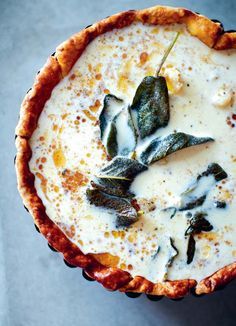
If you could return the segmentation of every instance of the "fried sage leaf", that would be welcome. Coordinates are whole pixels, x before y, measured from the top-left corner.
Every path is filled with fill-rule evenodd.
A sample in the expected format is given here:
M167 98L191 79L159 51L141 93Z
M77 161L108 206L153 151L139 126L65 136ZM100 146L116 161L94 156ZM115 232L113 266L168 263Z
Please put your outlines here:
M147 167L141 163L136 160L130 159L126 157L120 157L116 157L100 170L99 174L92 182L93 187L99 189L104 192L108 194L117 196L122 197L131 197L133 196L129 189L130 185L137 174L147 169Z
M112 157L116 156L118 150L117 137L117 129L115 124L113 120L115 115L117 115L122 109L124 105L123 100L122 100L115 96L111 94L109 94L105 96L102 110L99 117L100 127L100 134L102 142L106 149L108 155Z
M175 152L184 148L193 146L205 143L214 140L209 137L198 137L180 132L176 132L167 136L154 139L141 154L140 159L145 164L149 164L153 162L157 161Z
M129 187L130 183L125 180L109 178L94 178L91 182L92 187L101 191L107 194L119 197L124 197L131 198L135 196L129 191Z
M155 260L157 258L158 254L160 251L161 247L159 246L158 246L154 254L151 256L152 260Z
M103 138L103 145L105 146L107 154L111 157L115 157L116 156L118 151L117 136L117 129L115 123L112 121L107 127L107 129L106 138Z
M174 244L174 240L170 237L169 239L170 243L169 258L165 266L165 273L163 278L165 282L168 278L168 268L171 267L175 258L179 253L179 252L175 245Z
M212 164L208 165L207 170L205 171L197 177L197 181L198 181L203 177L208 177L206 176L213 175L214 177L216 182L218 182L228 177L227 173L226 173L220 165L216 163L210 163Z
M207 221L205 217L208 215L204 212L196 212L190 221L190 224L185 233L185 236L189 235L187 251L187 264L189 264L192 262L195 252L195 242L194 235L197 234L201 233L202 231L207 232L211 231L213 228L209 221Z
M176 215L177 209L176 207L171 206L169 207L168 207L162 210L165 212L169 212L170 214L170 219L171 219Z
M105 208L110 209L116 212L116 226L119 227L126 227L132 224L137 221L138 217L136 211L132 205L130 200L128 199L109 195L97 189L87 189L86 194L88 199L90 203L96 206Z
M87 189L87 197L90 203L96 206L99 206L115 210L117 214L117 226L128 226L133 223L138 219L137 213L135 209L131 203L131 199L133 195L129 190L130 185L137 174L147 169L147 166L144 165L136 160L130 159L126 157L120 157L116 157L100 170L99 175L94 178L91 182L93 189Z
M206 199L206 195L202 195L201 197L196 198L188 197L189 201L185 201L184 204L182 201L182 204L180 208L179 207L179 211L191 210L192 209L200 206L204 203Z
M103 104L103 108L100 114L99 119L100 125L101 139L103 139L105 135L107 127L116 115L121 111L124 106L124 104L123 100L111 94L107 94L104 98Z
M116 126L113 120L115 115L116 114L121 111L121 110L123 106L123 100L122 100L111 94L109 94L105 96L102 110L99 117L100 125L100 134L102 142L106 149L108 155L112 157L114 157L117 153L118 149L117 138L117 131Z
M206 218L207 214L203 212L196 212L190 221L190 224L185 233L186 236L192 234L197 234L203 231L206 232L212 231L213 227L208 220L207 222Z
M227 205L225 201L216 201L214 204L216 208L218 208L222 209L226 208Z
M213 163L208 166L207 170L200 174L198 176L195 182L192 184L182 193L181 198L181 205L179 209L180 211L189 210L202 205L204 203L208 193L215 184L217 182L222 180L227 177L227 173L222 169L222 167L215 163Z
M110 176L123 177L131 180L135 178L137 174L146 170L147 170L147 166L143 164L136 160L125 157L119 156L117 156L112 160L104 167L101 169L100 174L102 176Z
M151 135L159 128L164 127L168 124L170 115L169 108L169 99L167 85L165 78L160 76L155 77L151 76L147 76L141 82L137 89L131 106L131 110L135 112L135 115L137 119L137 125L138 129L141 139Z
M136 126L138 129L141 140L142 139L154 133L158 129L167 125L169 121L169 101L168 90L166 80L164 77L159 76L160 71L173 47L177 41L180 34L181 33L177 33L175 37L168 47L161 61L159 68L157 69L156 76L146 76L139 85L137 89L131 106L132 112L135 112L136 122Z
M100 125L100 133L102 142L106 149L107 154L112 158L118 155L129 155L133 151L136 146L136 142L137 138L130 112L130 110L128 107L124 107L124 101L111 94L105 95L104 101L103 108L99 117Z
M192 234L191 233L188 240L187 253L187 264L190 264L193 260L195 252L196 243L194 238Z
M170 254L170 258L169 258L167 266L169 267L171 266L173 262L175 257L179 254L179 252L174 243L174 241L170 236L170 244L172 248L172 250Z

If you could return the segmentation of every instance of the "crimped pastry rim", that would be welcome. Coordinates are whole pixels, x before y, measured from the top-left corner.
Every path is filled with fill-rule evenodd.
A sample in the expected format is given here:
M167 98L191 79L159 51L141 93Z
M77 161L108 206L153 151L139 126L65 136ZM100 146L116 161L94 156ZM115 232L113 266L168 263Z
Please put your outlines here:
M192 279L169 281L155 284L139 276L132 278L129 273L117 268L106 267L100 263L91 255L84 255L78 247L69 240L61 230L47 215L43 204L34 186L34 175L30 172L28 163L31 157L31 150L29 144L30 137L37 126L37 122L46 102L50 98L52 90L70 71L89 43L99 35L116 28L122 28L138 21L145 24L162 25L178 23L185 24L190 34L197 37L208 46L217 50L236 49L236 32L224 32L219 22L214 22L203 16L192 12L184 8L177 8L161 6L157 6L147 9L126 11L111 16L86 28L80 32L74 35L57 47L56 51L47 61L36 77L33 86L27 93L21 105L20 118L16 130L16 144L17 152L15 164L17 177L18 189L25 205L33 217L35 223L50 245L63 254L65 260L70 264L83 268L88 275L99 282L105 287L111 290L119 290L123 292L142 292L154 295L164 295L171 298L183 297L192 289L198 294L209 293L236 278L236 263L226 266L198 283Z

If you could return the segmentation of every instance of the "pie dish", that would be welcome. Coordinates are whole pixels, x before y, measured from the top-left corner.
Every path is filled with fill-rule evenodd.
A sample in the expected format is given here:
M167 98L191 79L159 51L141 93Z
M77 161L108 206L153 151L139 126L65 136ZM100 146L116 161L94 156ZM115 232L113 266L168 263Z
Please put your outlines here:
M219 23L185 9L158 6L143 10L122 12L89 26L60 45L37 75L34 84L27 94L21 106L20 118L16 131L16 165L18 188L25 206L33 217L35 223L50 245L62 254L69 264L83 268L86 274L110 290L180 298L193 291L198 295L212 292L235 278L236 270L235 214L236 210L235 180L236 156L232 141L235 136L235 99L236 79L232 72L236 64L236 33L224 31ZM114 161L120 170L132 164L129 174L112 174ZM157 69L176 33L179 38L161 66ZM118 184L108 186L106 182L108 174L111 182L114 178ZM128 113L134 121L132 129L127 117ZM151 89L153 84L155 89L152 94L146 89ZM149 96L153 96L148 103L143 101Z

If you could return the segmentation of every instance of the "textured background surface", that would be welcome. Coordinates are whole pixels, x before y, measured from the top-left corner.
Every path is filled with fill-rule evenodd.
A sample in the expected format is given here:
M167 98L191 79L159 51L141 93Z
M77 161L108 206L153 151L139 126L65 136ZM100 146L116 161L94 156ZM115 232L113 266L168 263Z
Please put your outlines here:
M44 63L48 55L53 52L56 46L72 34L92 23L116 12L128 9L144 8L158 3L153 0L89 0L85 1L81 0L43 0L39 1L19 0L0 0L0 97L1 101L0 110L0 237L0 326L47 326L102 325L107 326L120 325L135 326L158 325L235 325L236 312L235 307L236 302L235 298L236 282L232 283L226 290L201 298L188 297L178 303L165 299L159 302L150 302L143 296L136 299L131 299L119 293L112 293L102 289L99 284L86 282L82 277L80 269L70 269L64 265L60 256L50 251L45 240L36 232L31 218L24 209L20 198L17 192L13 160L15 154L14 139L14 132L20 104L27 90L31 85L35 74ZM176 1L162 1L167 5L184 6L222 21L227 29L235 28L236 0Z

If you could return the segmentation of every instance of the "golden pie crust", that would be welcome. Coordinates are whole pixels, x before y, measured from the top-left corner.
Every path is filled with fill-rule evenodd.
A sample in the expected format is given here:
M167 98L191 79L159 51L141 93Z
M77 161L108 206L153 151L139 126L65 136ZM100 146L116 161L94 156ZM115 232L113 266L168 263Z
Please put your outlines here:
M221 269L198 283L193 279L170 281L155 284L139 276L133 278L129 273L115 267L108 261L112 260L109 254L100 255L99 259L94 255L84 255L78 247L70 241L57 225L47 216L44 205L38 195L34 183L34 176L30 171L28 164L32 154L29 144L29 139L37 126L37 122L46 102L50 97L53 89L69 72L88 44L99 35L116 28L122 28L138 21L145 24L160 25L179 23L185 24L191 35L195 36L208 46L217 50L236 49L236 32L224 32L220 24L200 15L183 8L157 6L148 9L122 12L107 18L86 28L73 36L59 46L37 75L33 85L26 95L21 106L20 117L16 130L16 142L17 152L15 164L19 191L25 206L33 217L36 225L52 247L63 254L64 258L69 264L83 268L88 275L110 290L119 290L123 292L142 292L153 295L164 295L171 298L179 298L184 296L192 290L198 295L211 292L225 285L236 277L236 262Z

